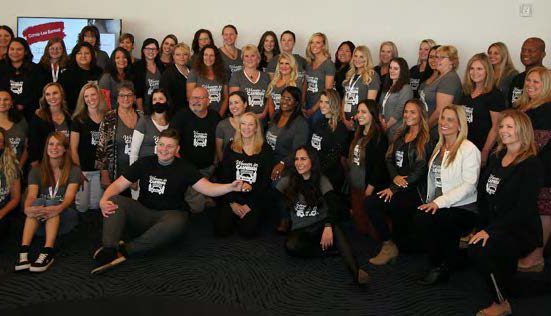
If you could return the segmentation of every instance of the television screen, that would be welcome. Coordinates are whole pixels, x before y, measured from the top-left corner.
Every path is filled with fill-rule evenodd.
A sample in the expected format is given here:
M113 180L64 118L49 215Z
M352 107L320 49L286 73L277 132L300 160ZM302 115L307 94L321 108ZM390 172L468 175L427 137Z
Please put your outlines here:
M69 55L78 40L78 36L83 27L89 25L95 25L100 32L101 50L105 51L109 56L118 45L118 40L121 33L122 19L105 19L83 18L66 18L44 17L18 17L17 28L17 35L26 39L29 44L34 57L32 61L38 62L44 53L44 49L49 39L56 37L61 37L64 41Z

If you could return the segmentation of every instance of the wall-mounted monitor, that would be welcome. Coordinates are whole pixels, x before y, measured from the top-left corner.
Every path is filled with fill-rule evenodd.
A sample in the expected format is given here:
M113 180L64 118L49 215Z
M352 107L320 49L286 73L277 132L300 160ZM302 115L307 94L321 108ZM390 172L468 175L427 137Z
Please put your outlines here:
M105 51L109 56L118 45L118 40L121 33L122 23L122 19L72 18L43 17L17 17L17 36L25 38L29 43L34 56L33 61L38 62L43 54L46 45L49 39L56 37L60 37L64 39L68 54L70 54L78 39L78 35L84 26L91 25L95 25L100 32L101 50Z

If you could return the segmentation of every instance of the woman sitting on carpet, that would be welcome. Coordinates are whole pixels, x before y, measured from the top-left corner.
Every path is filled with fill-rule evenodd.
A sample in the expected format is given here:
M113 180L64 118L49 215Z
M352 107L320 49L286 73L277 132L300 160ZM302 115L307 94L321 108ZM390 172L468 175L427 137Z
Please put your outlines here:
M276 188L285 197L290 213L292 227L285 244L286 249L289 254L299 257L319 257L332 248L335 243L347 266L353 275L354 281L360 285L366 284L369 279L368 273L359 267L351 247L343 231L334 220L337 207L332 185L326 177L321 174L319 159L315 150L309 147L301 146L295 151L294 160L294 168L290 168L290 174L284 177L277 183Z

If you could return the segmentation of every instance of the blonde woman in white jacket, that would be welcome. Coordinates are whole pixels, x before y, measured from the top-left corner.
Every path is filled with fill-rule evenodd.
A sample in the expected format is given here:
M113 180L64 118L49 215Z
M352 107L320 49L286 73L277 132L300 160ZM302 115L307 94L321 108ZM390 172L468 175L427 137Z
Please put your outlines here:
M429 260L432 266L428 272L418 283L425 285L430 285L447 281L453 268L457 267L461 259L459 255L459 240L462 235L472 230L476 223L477 217L476 201L477 197L477 185L481 161L481 154L475 145L467 139L467 120L463 106L449 105L442 110L439 120L439 140L430 159L428 171L426 203L418 207L417 226L421 229L426 241Z

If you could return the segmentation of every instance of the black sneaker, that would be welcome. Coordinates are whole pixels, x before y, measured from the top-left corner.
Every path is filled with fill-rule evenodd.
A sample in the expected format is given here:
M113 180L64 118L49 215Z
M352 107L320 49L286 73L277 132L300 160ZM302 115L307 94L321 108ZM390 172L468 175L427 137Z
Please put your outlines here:
M27 270L30 268L31 264L29 260L28 261L29 246L21 246L19 251L18 258L18 259L15 265L15 272L20 271Z
M45 272L54 261L53 254L53 248L48 247L44 247L40 253L38 257L35 262L31 264L29 270L32 272Z
M97 266L91 272L91 274L100 274L126 261L126 257L122 252L117 249L113 248L108 248L100 247L94 254L94 258L97 262Z

